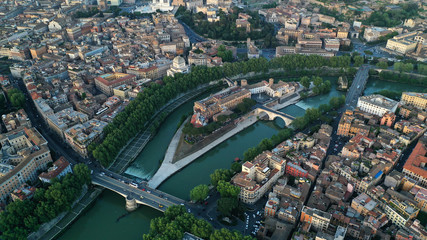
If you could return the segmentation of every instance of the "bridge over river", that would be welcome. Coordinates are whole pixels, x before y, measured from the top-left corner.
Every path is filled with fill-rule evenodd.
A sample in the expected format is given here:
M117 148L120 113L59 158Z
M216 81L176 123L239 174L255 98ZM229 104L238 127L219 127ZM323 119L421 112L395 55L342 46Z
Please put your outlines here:
M121 195L126 198L126 209L130 211L135 210L139 204L148 206L163 212L169 207L173 205L186 205L186 201L176 197L152 188L147 187L145 182L140 183L142 184L133 183L126 178L109 172L102 172L100 173L96 173L92 175L92 184L100 186L115 192Z

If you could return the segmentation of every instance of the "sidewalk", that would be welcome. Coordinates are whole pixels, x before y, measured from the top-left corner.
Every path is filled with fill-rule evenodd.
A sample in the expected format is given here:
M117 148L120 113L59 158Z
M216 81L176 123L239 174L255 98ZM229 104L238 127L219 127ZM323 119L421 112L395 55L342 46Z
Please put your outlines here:
M157 188L161 183L174 174L195 160L207 152L234 135L246 128L257 122L257 117L252 115L246 119L241 122L233 129L214 141L210 144L194 153L180 160L173 164L171 163L178 144L173 141L176 136L179 142L179 139L177 135L181 135L182 130L177 132L168 148L166 155L168 158L164 160L162 164L155 174L148 183L148 187Z

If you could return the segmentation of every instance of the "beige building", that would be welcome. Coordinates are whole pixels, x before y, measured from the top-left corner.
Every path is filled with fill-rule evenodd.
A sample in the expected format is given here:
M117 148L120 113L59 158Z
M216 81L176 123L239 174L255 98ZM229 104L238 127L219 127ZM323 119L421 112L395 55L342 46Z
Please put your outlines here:
M23 184L28 181L33 181L37 179L37 172L46 168L48 163L52 161L49 148L47 146L47 142L39 132L34 128L25 128L21 129L17 129L7 133L0 135L0 142L2 146L0 170L0 201L4 202L9 194L14 190Z
M64 132L65 138L68 144L78 153L83 157L87 157L88 155L87 147L94 141L96 141L102 134L103 129L107 124L106 122L100 121L96 119L92 119L84 123L76 125L68 129Z
M422 93L408 92L404 92L402 93L401 102L405 104L414 106L420 109L425 110L427 109L427 93Z
M408 221L415 218L418 214L420 210L418 207L408 201L400 201L396 199L393 199L388 202L384 204L383 205L385 213L386 213L388 218L395 224L399 227L404 227Z
M390 39L387 42L386 48L399 53L404 54L414 51L417 46L418 43L425 44L424 41L427 37L427 34L424 34L420 32L408 32L410 33L401 34Z
M85 122L89 120L88 115L85 114L81 112L76 111L71 108L67 108L47 117L47 122L51 130L53 130L56 134L62 138L64 138L64 131L72 126L76 124Z
M95 84L98 89L102 92L108 96L114 95L113 94L113 88L123 84L128 84L131 82L136 80L136 76L132 74L121 73L115 72L116 73L112 73L104 74L100 76L95 78Z
M253 204L258 201L277 180L281 176L284 174L285 170L286 160L276 155L269 151L266 151L256 157L252 162L247 162L242 165L242 172L235 175L232 179L232 183L237 186L241 189L239 196L239 198L243 203Z

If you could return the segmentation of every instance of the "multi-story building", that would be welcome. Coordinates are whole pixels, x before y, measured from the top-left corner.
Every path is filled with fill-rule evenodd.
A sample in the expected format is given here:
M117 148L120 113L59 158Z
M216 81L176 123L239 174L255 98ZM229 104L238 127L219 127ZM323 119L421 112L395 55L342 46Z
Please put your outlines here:
M291 162L288 162L286 166L286 174L288 174L295 177L307 177L308 175L308 171L304 169L300 166Z
M351 207L354 209L360 214L365 216L376 207L378 203L372 199L367 195L364 193L362 193L352 200Z
M152 79L157 79L159 76L159 68L156 66L150 66L152 67L144 68L137 68L129 67L126 71L127 73L135 75L139 79L143 79L148 78L154 80Z
M41 58L43 54L47 52L47 49L46 45L34 45L30 47L30 52L33 59L39 59Z
M389 113L391 112L384 114L382 118L381 119L380 125L385 125L389 127L391 127L393 124L396 118L396 115L393 113Z
M404 165L403 170L402 172L407 176L417 181L419 185L423 187L427 187L427 171L425 167L427 163L427 147L426 143L421 140L420 140L415 147Z
M240 188L239 199L245 203L252 204L258 201L266 192L277 180L281 176L284 174L286 161L282 158L274 155L271 151L266 151L256 157L252 162L247 162L242 165L242 172L235 175L232 179L232 183Z
M54 162L52 167L51 167L45 172L41 173L38 177L41 181L48 183L50 183L52 179L56 178L60 178L64 176L68 173L72 173L71 165L62 155L59 159Z
M95 84L98 89L102 92L108 96L114 95L113 94L113 88L123 84L128 84L136 80L136 76L132 74L120 73L117 72L113 73L105 74L95 78Z
M199 65L203 66L207 65L207 55L203 53L196 53L190 52L189 56L188 57L188 61L189 65L194 65L198 66Z
M386 48L396 52L398 53L405 54L414 51L416 48L418 43L423 44L424 44L424 39L426 39L427 38L427 34L420 32L411 32L407 33L398 35L387 41Z
M49 148L47 146L47 142L39 132L34 128L25 128L21 129L17 129L7 133L0 135L0 144L2 145L0 171L0 201L4 202L10 193L17 188L28 181L33 181L37 179L37 172L46 168L48 163L52 161Z
M88 148L89 144L97 140L102 134L103 129L107 124L106 122L100 121L96 119L92 119L84 123L76 125L64 131L65 138L69 145L78 153L84 157L88 156L87 146Z
M426 212L427 212L427 189L418 186L414 186L410 191L411 194L414 194L414 201L418 202L417 203L417 207L420 208L421 211Z
M389 219L390 220L399 227L404 227L408 221L415 218L418 214L420 210L420 209L413 204L408 201L400 201L396 199L391 199L391 200L387 202L382 205L386 214Z
M299 84L295 82L287 82L279 81L279 82L275 84L273 78L270 78L268 82L266 81L262 81L258 83L254 84L248 85L246 80L245 79L241 80L241 87L242 87L248 90L253 94L265 93L270 96L273 97L281 97L287 94L293 93L299 88Z
M360 110L382 117L385 113L390 112L394 113L396 111L398 104L399 103L391 99L378 94L374 94L372 95L359 97L358 101L357 106Z
M270 198L267 202L264 209L264 215L265 217L269 216L270 217L274 217L276 214L278 208L279 202L280 202L278 198L274 197L275 198Z
M36 187L32 186L29 186L25 183L18 188L13 191L10 195L13 201L21 201L32 198L36 190Z
M337 135L344 136L349 136L351 125L352 122L354 118L352 115L353 115L353 112L348 110L341 116L341 118L338 126Z
M24 109L20 109L20 110L2 116L2 120L4 125L5 125L7 131L11 131L18 128L22 128L25 127L30 128L32 127L31 122L26 113Z
M216 114L226 110L231 110L235 108L239 103L243 102L243 99L250 98L251 96L251 92L245 89L238 87L239 86L234 86L221 91L213 95L201 100L195 102L193 107L194 113L192 120L192 123L197 122L196 119L203 118L204 120L200 121L207 123L209 119L210 119Z
M324 212L315 208L311 208L306 206L304 206L301 213L300 221L306 223L310 223L313 228L318 231L325 231L328 229L332 216L330 213Z
M328 51L339 51L340 45L340 43L338 39L331 39L327 38L329 39L324 39L324 49Z
M427 93L422 93L408 92L404 92L402 93L401 102L404 104L411 105L423 110L427 109Z
M53 130L56 134L62 138L64 138L64 131L72 126L76 124L85 122L89 120L88 115L85 114L77 111L75 111L71 108L67 108L47 117L47 122L51 130Z

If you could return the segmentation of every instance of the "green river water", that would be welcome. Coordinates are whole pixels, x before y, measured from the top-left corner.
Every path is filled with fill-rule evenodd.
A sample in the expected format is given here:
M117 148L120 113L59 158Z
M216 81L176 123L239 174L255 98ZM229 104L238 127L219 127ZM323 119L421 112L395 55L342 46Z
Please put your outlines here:
M151 219L162 215L162 213L145 206L141 207L117 221L120 216L127 213L125 209L125 198L113 192L105 190L96 201L94 205L74 222L59 238L64 240L87 239L141 239L143 234L148 232ZM184 199L189 199L189 191L198 184L209 183L209 176L216 168L229 168L235 157L241 157L246 149L256 145L264 138L268 138L275 134L285 124L281 119L273 122L260 121L222 143L164 182L158 189ZM182 115L192 111L193 100L180 107L170 115L169 115L156 135L147 145L135 161L130 165L125 174L143 179L149 179L157 170L164 155L170 141L173 136ZM295 116L301 116L308 107L317 107L321 104L327 103L331 97L344 94L335 90L335 80L330 93L303 100L295 105L288 106L280 111ZM369 80L364 94L370 94L383 89L405 91L420 91L422 87L412 86L375 80Z

